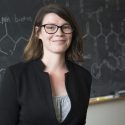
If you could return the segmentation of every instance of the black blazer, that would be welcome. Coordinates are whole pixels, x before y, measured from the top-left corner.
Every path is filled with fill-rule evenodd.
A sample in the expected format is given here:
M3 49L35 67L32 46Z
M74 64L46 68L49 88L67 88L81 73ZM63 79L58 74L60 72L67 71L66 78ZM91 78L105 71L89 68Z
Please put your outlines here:
M44 65L40 59L36 60L24 63L24 62L8 67L5 74L0 87L0 125L59 125L58 121L57 121L53 104L52 97L52 93L50 85L49 75L47 73L43 72L44 66ZM91 82L92 78L90 74L87 70L80 66L76 64L66 60L66 64L68 68L69 72L65 74L65 81L67 92L71 101L71 109L65 120L60 124L63 125L85 125L86 117L87 110L89 101L90 93Z

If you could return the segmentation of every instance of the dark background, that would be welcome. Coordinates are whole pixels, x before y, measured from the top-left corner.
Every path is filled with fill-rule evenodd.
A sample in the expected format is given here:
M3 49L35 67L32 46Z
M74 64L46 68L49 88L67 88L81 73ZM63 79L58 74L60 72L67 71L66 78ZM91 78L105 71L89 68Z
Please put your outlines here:
M1 0L0 3L0 84L5 71L6 67L16 63L22 60L22 52L24 48L31 33L33 21L36 13L40 7L49 3L50 2L62 3L70 9L76 18L81 28L83 34L84 50L84 62L81 64L91 72L93 79L91 94L91 97L106 96L106 95L115 94L121 90L125 90L125 0L66 0L19 0L21 1L13 0Z

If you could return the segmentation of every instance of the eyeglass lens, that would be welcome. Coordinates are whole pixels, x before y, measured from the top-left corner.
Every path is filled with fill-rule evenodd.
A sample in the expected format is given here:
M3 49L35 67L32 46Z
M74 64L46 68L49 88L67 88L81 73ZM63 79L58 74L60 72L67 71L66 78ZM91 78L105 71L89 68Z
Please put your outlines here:
M46 32L51 34L56 33L59 28L61 28L61 29L63 33L68 33L66 34L70 33L74 32L73 31L72 27L68 24L65 24L61 26L58 26L54 24L46 24L41 26L44 26L44 28Z

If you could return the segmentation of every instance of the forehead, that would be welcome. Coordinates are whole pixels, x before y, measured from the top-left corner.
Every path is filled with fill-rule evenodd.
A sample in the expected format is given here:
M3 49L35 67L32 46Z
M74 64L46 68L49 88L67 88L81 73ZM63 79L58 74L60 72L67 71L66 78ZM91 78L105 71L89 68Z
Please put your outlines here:
M67 24L68 22L56 14L54 13L49 13L45 15L43 19L42 24L57 24L58 25Z

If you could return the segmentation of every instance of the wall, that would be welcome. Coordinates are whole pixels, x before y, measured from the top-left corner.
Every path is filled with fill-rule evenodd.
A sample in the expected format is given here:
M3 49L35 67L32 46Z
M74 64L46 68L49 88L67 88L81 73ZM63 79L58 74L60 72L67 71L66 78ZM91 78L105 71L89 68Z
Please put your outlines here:
M89 105L88 109L87 118L86 125L125 125L125 100L120 100L118 101L119 100L115 101L103 103L91 105Z
M6 67L14 64L19 62L22 60L22 56L23 50L29 38L31 31L33 22L37 11L40 7L45 5L50 2L54 2L61 3L68 7L72 12L76 18L80 27L82 31L82 37L84 44L84 53L83 57L85 62L81 62L81 65L88 69L91 73L93 78L91 93L91 97L106 96L104 95L115 94L121 90L125 90L125 76L124 78L125 70L125 0L66 0L21 0L19 1L15 0L9 1L11 0L1 0L0 3L0 84L1 86L1 81L6 68Z

